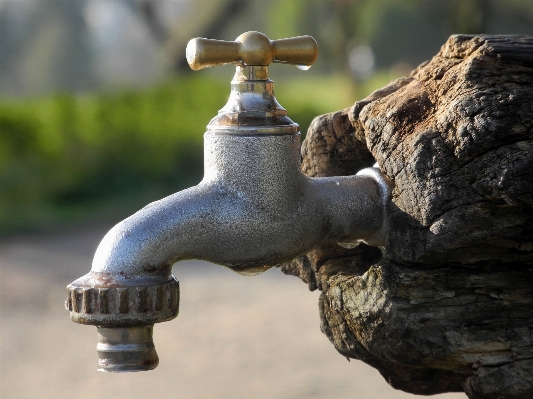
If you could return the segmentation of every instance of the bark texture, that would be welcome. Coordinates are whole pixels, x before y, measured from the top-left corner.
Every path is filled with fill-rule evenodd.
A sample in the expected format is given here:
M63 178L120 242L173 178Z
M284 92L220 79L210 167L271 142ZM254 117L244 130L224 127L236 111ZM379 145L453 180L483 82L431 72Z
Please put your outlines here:
M412 72L410 76L397 80L347 109L317 117L311 126L302 148L303 172L311 176L349 175L378 161L381 169L394 183L387 244L383 252L363 244L351 250L335 245L317 249L281 267L282 271L299 277L311 287L322 291L319 303L322 330L342 355L363 361L378 369L393 387L416 394L432 394L464 390L470 399L533 398L533 38L521 36L487 36L453 35L435 57Z

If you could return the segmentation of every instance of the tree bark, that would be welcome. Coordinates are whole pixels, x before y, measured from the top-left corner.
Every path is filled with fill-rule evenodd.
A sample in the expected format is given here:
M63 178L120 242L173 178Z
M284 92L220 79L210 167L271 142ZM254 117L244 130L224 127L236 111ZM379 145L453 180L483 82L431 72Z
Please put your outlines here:
M362 244L351 250L336 245L317 249L280 267L283 272L300 277L310 288L322 290L319 303L322 330L342 355L363 361L376 368L393 387L412 393L425 395L464 390L470 399L533 398L533 37L515 36L453 35L432 60L421 65L407 77L399 79L347 109L316 117L302 146L302 172L310 176L348 175L377 161L384 174L394 182L387 243L382 251Z

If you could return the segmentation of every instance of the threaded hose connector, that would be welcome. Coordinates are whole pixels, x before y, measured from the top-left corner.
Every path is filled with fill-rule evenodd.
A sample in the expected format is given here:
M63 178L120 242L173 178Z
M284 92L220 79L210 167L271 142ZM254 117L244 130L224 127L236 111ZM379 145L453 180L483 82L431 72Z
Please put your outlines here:
M179 283L173 276L168 280L157 284L133 286L126 285L101 287L87 286L85 278L72 282L67 288L67 299L64 306L70 311L71 319L77 323L97 326L98 342L97 346L98 360L98 371L109 372L127 372L152 370L157 367L159 361L153 341L153 327L154 323L171 320L177 316L179 311Z
M111 327L134 325L148 325L173 319L179 314L179 282L174 278L162 284L139 286L112 287L108 288L96 287L89 287L73 283L67 286L67 299L65 303L66 309L70 311L72 321L82 324Z

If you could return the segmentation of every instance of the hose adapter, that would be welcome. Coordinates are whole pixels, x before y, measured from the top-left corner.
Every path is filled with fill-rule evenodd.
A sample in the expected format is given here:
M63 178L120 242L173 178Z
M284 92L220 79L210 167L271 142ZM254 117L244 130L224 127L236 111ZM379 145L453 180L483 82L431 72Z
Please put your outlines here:
M67 286L67 299L65 303L66 309L70 311L71 320L77 323L97 326L98 340L97 350L98 356L98 370L106 372L125 372L150 370L156 368L159 361L152 338L153 327L154 323L172 320L179 314L179 282L172 276L170 280L162 284L138 286L88 286L86 281L91 281L95 278L81 278Z

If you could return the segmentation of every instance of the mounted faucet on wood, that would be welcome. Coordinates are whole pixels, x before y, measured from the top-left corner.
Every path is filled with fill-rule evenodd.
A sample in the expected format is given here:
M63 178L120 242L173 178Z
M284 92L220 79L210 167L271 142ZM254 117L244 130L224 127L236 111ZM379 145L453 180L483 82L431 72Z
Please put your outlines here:
M316 249L282 266L282 271L299 277L313 290L322 290L319 302L322 331L344 357L361 360L377 369L394 388L423 395L464 391L470 399L525 399L533 396L533 36L453 35L433 59L349 108L315 118L302 148L302 172L309 176L329 176L350 175L377 162L385 175L394 183L387 243L382 250L362 244L349 250L335 244Z

